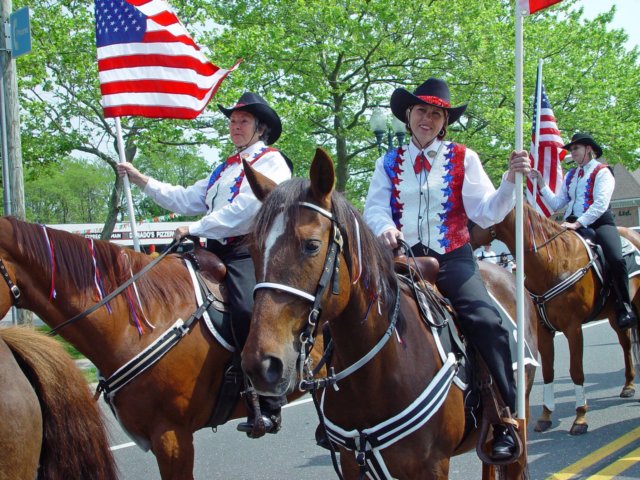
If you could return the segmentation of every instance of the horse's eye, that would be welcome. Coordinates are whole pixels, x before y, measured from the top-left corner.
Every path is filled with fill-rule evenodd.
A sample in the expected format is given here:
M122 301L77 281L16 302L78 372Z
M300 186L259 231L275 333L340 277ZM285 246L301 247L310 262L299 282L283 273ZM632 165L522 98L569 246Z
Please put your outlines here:
M321 245L321 241L319 240L311 239L313 240L305 240L303 244L303 250L304 254L308 255L312 255L317 254L319 250Z

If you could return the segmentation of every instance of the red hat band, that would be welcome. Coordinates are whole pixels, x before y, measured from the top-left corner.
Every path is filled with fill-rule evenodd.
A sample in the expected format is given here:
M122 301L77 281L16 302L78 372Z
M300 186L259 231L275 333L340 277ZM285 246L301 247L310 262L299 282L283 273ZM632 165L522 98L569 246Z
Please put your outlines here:
M434 96L425 96L419 95L416 97L427 103L435 105L439 107L446 108L451 108L451 104L448 102L438 97Z

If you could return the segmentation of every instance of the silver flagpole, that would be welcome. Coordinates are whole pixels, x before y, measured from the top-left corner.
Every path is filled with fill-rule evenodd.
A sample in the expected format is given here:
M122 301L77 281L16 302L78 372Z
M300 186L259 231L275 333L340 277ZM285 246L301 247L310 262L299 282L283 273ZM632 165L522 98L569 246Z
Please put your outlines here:
M523 221L523 173L516 173L516 180L516 301L517 323L517 362L518 366L516 379L517 383L517 419L525 419L525 392L524 349L524 276ZM523 133L522 129L523 121L523 15L516 1L515 12L515 149L520 152L523 148Z
M129 220L131 228L131 234L135 251L140 252L141 251L137 232L130 185L128 176L123 176L123 182L127 203ZM119 117L115 117L117 138L117 145L119 156L119 162L122 163L126 162L122 134L120 119Z
M541 110L542 80L542 71L543 59L539 59L536 86L536 120L535 143L533 155L534 157L534 168L538 170L540 162L539 153ZM533 181L533 192L532 196L533 200L533 207L537 209L537 177L535 177Z

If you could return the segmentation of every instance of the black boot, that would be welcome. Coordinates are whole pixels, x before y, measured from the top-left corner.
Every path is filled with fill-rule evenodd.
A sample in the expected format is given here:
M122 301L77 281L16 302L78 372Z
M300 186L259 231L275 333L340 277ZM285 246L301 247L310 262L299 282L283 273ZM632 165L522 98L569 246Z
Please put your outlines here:
M508 429L503 425L493 425L493 438L492 457L497 460L509 458L514 454L516 446L515 441Z
M618 309L616 317L616 322L618 326L621 330L625 330L630 328L637 323L637 318L632 308L627 303L623 303L623 305Z
M261 416L265 426L265 433L275 434L281 429L281 413L279 412L264 412ZM246 422L242 422L237 425L237 431L245 432L248 436L252 437L255 419L254 417L249 417Z

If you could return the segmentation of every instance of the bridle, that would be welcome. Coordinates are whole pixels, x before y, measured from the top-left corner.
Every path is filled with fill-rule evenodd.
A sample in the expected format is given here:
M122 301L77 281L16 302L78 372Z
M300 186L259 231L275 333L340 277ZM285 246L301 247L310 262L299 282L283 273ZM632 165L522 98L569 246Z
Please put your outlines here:
M396 300L390 318L390 324L380 339L370 351L356 362L340 372L336 374L332 367L330 376L320 379L313 378L319 369L318 367L305 379L304 372L308 356L314 344L321 312L321 302L331 280L333 295L339 294L339 255L343 249L344 243L340 225L332 213L314 204L306 202L298 202L300 206L317 212L330 220L333 226L333 233L327 253L321 275L316 288L315 295L288 285L274 282L263 282L255 284L254 291L261 289L271 289L288 293L306 300L312 303L312 307L308 317L306 326L300 335L299 369L300 383L298 387L300 391L313 391L331 385L337 389L336 383L356 371L372 359L383 347L388 341L396 327L399 312L400 300L399 284L396 285ZM325 362L330 347L325 346L325 352L319 366Z
M318 326L318 321L322 310L321 301L331 281L332 285L332 293L335 295L339 294L339 275L340 263L339 256L343 248L344 243L339 224L332 213L314 204L306 202L299 202L300 206L317 212L329 219L332 223L333 230L321 275L314 295L303 290L280 283L272 282L262 282L255 284L254 293L260 289L269 289L286 292L290 294L304 299L312 303L312 307L307 319L307 323L299 337L301 343L299 357L300 378L303 378L303 370L310 352L314 344Z
M9 275L6 267L3 260L0 257L0 273L7 284L9 288L10 293L12 297L12 303L14 306L18 306L21 299L21 293L19 288L12 280Z

